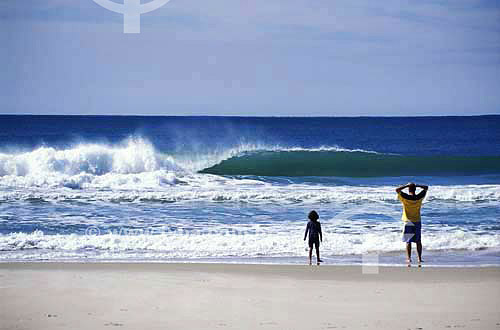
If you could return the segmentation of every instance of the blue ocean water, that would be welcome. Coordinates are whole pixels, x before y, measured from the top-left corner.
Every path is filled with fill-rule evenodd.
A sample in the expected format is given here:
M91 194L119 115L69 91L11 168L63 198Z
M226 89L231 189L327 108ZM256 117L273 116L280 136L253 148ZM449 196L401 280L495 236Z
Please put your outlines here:
M304 262L306 246L302 239L307 214L312 208L319 212L325 236L321 249L326 263L360 263L364 254L377 255L381 263L396 264L404 261L401 237L401 208L394 191L396 186L413 181L431 186L423 207L423 243L428 265L500 265L500 116L450 117L422 117L296 118L85 116L5 116L0 116L0 260L56 260L207 261L277 263Z

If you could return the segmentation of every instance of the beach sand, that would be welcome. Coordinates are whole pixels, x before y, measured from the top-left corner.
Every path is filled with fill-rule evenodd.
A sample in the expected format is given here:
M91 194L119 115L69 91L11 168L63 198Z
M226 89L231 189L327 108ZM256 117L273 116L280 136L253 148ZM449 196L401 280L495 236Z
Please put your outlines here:
M257 329L500 329L500 268L429 268L381 267L378 274L364 274L360 266L251 265L219 264L112 263L111 263L0 263L0 329Z

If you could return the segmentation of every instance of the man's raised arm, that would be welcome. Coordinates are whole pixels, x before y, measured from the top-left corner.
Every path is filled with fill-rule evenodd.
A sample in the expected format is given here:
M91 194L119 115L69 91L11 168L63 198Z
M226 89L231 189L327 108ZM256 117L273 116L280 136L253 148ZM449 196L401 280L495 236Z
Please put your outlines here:
M418 199L423 198L425 197L428 190L428 186L426 185L417 185L415 186L422 189L422 190L417 196Z
M410 187L408 186L412 183L408 183L408 184L401 186L396 189L396 191L398 194L401 193L402 190L408 187Z
M416 187L421 188L425 191L429 190L428 189L428 186L426 185L418 185L417 183Z

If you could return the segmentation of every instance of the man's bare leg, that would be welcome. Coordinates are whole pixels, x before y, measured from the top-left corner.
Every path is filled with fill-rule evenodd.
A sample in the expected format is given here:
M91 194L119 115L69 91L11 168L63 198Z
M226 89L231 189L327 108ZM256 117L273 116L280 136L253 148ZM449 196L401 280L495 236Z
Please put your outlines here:
M411 243L406 243L407 260L407 263L409 267L411 264Z
M417 245L418 261L419 264L423 263L422 262L422 245L420 241L416 243Z

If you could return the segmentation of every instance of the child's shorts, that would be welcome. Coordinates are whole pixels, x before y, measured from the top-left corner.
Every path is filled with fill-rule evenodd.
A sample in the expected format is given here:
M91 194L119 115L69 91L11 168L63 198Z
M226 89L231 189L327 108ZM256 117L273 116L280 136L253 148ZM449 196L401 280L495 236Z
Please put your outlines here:
M319 239L319 237L316 238L309 238L309 242L308 240L309 246L311 248L313 248L313 244L318 250L320 242Z

